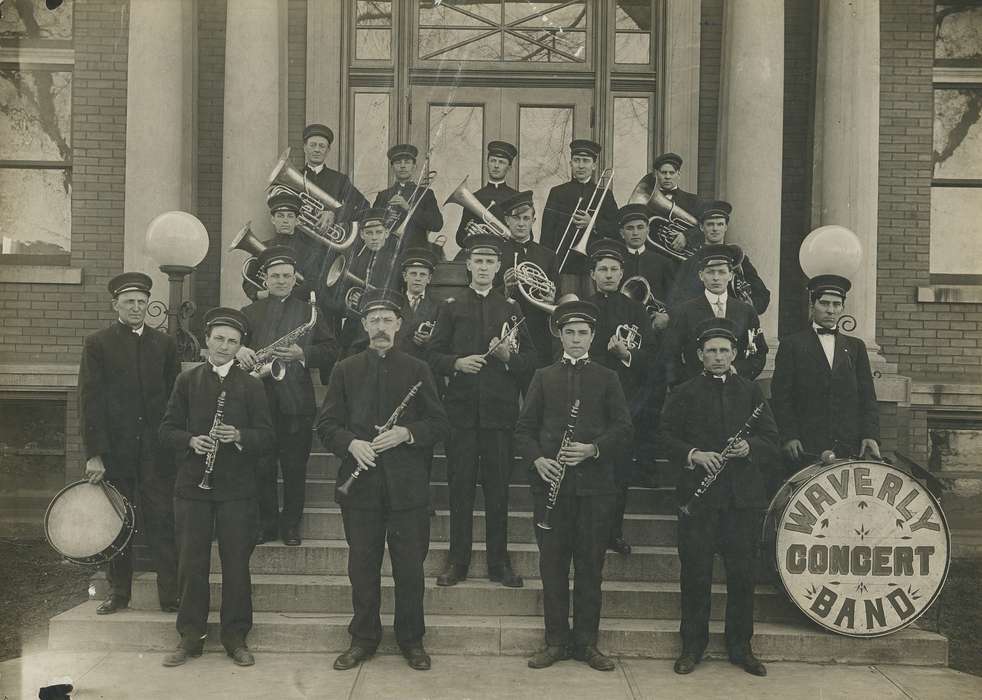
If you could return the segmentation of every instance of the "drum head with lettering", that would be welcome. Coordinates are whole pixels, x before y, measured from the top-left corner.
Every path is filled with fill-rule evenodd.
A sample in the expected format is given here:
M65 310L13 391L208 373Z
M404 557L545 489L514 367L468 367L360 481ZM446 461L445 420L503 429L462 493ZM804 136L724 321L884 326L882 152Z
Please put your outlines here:
M768 513L776 531L767 538L774 541L776 564L784 588L803 613L818 624L837 633L859 637L874 637L892 633L914 622L938 596L946 578L950 561L949 531L938 501L922 484L904 472L882 462L842 460L817 469L813 465L792 478L794 492L772 502L771 509L781 508L780 514Z
M72 484L57 495L50 505L45 518L45 531L50 544L65 557L81 559L98 555L112 545L124 527L123 519L113 506L102 487L82 481Z

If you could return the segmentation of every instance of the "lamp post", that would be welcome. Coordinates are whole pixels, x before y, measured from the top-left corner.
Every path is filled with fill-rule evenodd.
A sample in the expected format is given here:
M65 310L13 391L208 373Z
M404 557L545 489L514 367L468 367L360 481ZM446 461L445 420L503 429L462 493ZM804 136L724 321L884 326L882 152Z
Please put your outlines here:
M825 225L811 231L801 243L799 251L799 264L808 279L825 274L833 274L852 280L862 263L863 251L861 243L857 235L849 229L838 225ZM840 317L839 324L843 331L850 332L856 329L857 322L854 316L845 314Z
M180 359L190 361L197 360L200 347L198 340L189 330L188 323L196 311L193 301L183 299L183 285L185 277L204 259L209 247L209 237L206 229L199 219L189 213L181 211L168 211L157 216L148 225L146 237L146 249L158 264L161 272L167 274L169 282L169 301L166 305L159 301L152 302L148 313L153 316L164 314L168 333L176 338Z

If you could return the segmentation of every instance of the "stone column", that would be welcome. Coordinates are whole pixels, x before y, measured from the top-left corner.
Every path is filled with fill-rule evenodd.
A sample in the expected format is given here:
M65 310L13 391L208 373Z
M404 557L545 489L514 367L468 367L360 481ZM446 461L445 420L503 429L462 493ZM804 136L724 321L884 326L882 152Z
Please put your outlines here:
M683 159L684 164L679 185L687 191L696 192L698 185L699 102L700 58L700 34L701 0L669 0L666 5L666 39L669 43L665 55L665 72L666 82L664 100L664 140L658 150L678 153Z
M878 188L880 18L879 1L822 0L820 4L815 119L813 197L813 228L831 223L845 226L857 234L863 246L863 262L854 276L845 311L858 319L854 334L864 339L872 354L880 351L876 342L876 303Z
M126 155L124 195L124 269L144 271L154 280L153 297L164 301L168 298L168 276L158 270L158 264L146 253L145 238L148 223L160 213L172 210L191 210L194 200L194 109L195 17L193 0L130 0L127 90Z
M761 320L763 329L769 342L777 336L779 294L783 132L784 66L784 0L728 0L725 4L718 151L717 191L721 198L732 203L734 209L728 239L744 248L772 294L769 308Z
M265 201L267 179L280 151L286 147L286 64L282 48L286 40L286 7L283 0L236 0L228 3L227 15L224 102L222 229L221 304L236 307L243 305L247 300L241 289L240 271L244 253L238 252L228 253L228 246L236 234L248 221L252 221L258 231L267 231L269 216Z

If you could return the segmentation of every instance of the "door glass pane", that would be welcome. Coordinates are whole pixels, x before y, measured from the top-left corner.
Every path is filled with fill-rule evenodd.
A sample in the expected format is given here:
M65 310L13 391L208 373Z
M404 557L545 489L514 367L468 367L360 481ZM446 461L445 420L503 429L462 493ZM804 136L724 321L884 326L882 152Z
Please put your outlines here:
M613 163L617 166L613 186L613 193L618 203L626 203L637 182L648 172L648 155L651 151L651 145L649 141L649 116L650 100L646 97L615 97L613 115Z
M71 178L70 171L61 169L33 169L1 168L0 173L0 232L0 253L5 254L41 255L65 255L71 251L70 224L70 210Z
M357 4L356 25L356 58L360 59L391 60L392 9L390 0L358 0Z
M650 0L618 0L616 4L615 17L615 63L622 64L647 64L651 62L650 52L652 21L652 4Z
M545 203L551 188L570 179L570 165L569 144L573 137L574 107L530 107L522 106L519 111L519 190L533 190L538 223L541 224Z
M931 235L930 272L940 274L982 274L982 238L978 232L978 214L982 209L982 188L934 187L931 191L931 230L935 235Z
M354 147L354 160L352 170L353 181L371 202L374 198L374 194L388 187L388 162L386 154L389 146L389 95L385 93L367 93L361 92L354 95L353 143Z
M441 105L429 105L428 114L428 134L430 153L430 170L436 170L438 175L431 186L440 206L464 178L468 178L467 189L473 192L483 186L482 180L484 151L484 108L480 105ZM441 232L448 238L444 251L448 258L452 259L460 249L453 240L462 215L461 207L453 204L443 207L444 227Z
M982 88L970 89L935 89L934 94L935 113L934 118L934 178L971 179L982 179L982 108Z

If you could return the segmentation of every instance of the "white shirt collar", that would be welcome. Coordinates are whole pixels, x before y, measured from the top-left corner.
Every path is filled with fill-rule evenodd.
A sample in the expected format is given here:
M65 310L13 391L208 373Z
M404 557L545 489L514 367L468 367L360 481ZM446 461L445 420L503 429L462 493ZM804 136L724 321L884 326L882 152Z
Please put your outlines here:
M489 178L488 183L489 185L496 186L501 186L505 181L503 180L495 181Z
M145 326L146 325L142 323L140 327L135 329L127 324L125 324L120 318L119 323L127 328L132 332L138 335L138 336L142 336Z
M491 291L491 287L483 291L477 289L472 285L469 287L478 295L486 298Z
M322 170L326 167L326 163L322 163L317 166L311 165L310 163L306 163L306 167L311 170L315 173L320 174Z
M234 359L230 360L222 365L218 365L211 364L212 371L216 373L220 378L224 379L229 372L234 361Z
M564 351L563 355L563 359L569 362L574 365L584 362L586 362L590 359L588 353L584 353L580 358L575 359L566 352Z
M639 248L635 249L628 248L628 253L632 255L643 255L646 250L644 243Z
M722 294L718 295L711 292L707 289L703 290L705 295L710 304L714 305L719 302L725 306L728 300L728 293L725 289Z

